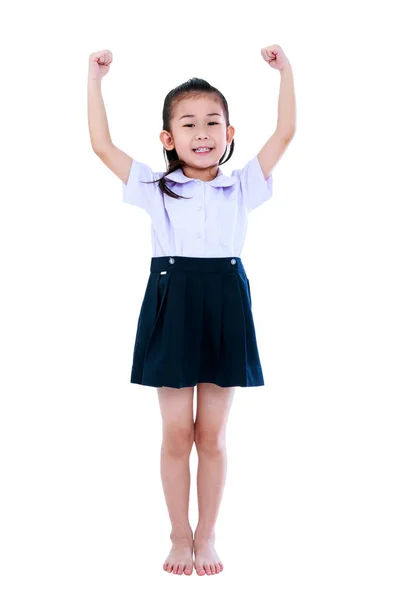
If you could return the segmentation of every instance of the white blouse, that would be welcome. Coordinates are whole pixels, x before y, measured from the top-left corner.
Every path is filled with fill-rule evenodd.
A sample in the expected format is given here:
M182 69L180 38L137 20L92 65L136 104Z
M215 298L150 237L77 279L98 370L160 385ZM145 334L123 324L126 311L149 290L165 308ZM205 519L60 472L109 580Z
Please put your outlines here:
M133 160L127 184L123 183L123 202L143 208L151 216L152 252L154 257L163 256L208 257L240 257L246 236L248 214L272 196L272 173L265 180L257 155L241 169L234 170L230 176L224 175L219 166L217 176L214 180L207 182L185 176L181 167L166 176L167 187L176 193L190 198L184 199L176 199L162 193L158 184L147 184L142 181L152 181L162 176L164 172L154 172L147 164Z

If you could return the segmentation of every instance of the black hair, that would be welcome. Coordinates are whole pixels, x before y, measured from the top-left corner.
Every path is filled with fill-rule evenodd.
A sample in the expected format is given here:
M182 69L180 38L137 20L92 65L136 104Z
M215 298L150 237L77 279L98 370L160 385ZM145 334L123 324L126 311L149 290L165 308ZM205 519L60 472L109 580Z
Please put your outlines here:
M229 111L227 101L221 92L217 89L209 84L206 80L194 77L172 89L165 97L162 115L163 123L163 130L171 131L171 122L173 112L178 102L184 98L193 98L206 95L214 96L217 100L221 102L223 111L225 117L226 125L229 126ZM165 181L165 176L181 167L185 164L184 161L180 160L175 148L171 150L167 150L163 148L164 157L167 165L167 170L163 173L162 177L151 182L142 182L145 183L154 183L159 182L159 187L163 193L174 198L186 198L177 194L168 188ZM223 164L229 160L233 153L234 149L234 139L232 139L229 150L228 155L225 160L226 150L217 165Z

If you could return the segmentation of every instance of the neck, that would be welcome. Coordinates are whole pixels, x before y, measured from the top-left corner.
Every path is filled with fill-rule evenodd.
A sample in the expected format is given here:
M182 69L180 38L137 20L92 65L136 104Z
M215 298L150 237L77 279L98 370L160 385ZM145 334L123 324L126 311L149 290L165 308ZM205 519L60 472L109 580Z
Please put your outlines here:
M211 181L218 176L219 166L217 165L212 165L201 169L196 167L186 166L182 169L186 177L190 178L197 179L204 181Z

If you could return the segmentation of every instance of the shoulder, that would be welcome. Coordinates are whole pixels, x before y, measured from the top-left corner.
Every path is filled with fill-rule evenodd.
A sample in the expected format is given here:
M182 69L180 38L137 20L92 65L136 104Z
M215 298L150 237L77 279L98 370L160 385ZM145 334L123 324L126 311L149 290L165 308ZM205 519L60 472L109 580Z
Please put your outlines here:
M272 196L273 188L273 178L271 173L265 178L257 155L246 162L242 168L233 170L231 176L235 178L240 189L240 196L242 200L247 206L251 210L255 208L267 200Z
M156 200L158 201L161 194L158 180L165 172L154 171L147 163L135 160L134 159L131 165L126 183L122 182L123 202L141 207L151 214L152 206Z
M162 177L165 172L154 171L147 163L136 160L133 160L129 172L128 179L126 185L130 184L130 180L135 181L141 179L153 181Z
M259 160L257 155L256 155L246 162L243 167L233 170L231 176L236 178L239 180L243 179L249 175L258 178L256 179L261 179L261 178L265 180Z

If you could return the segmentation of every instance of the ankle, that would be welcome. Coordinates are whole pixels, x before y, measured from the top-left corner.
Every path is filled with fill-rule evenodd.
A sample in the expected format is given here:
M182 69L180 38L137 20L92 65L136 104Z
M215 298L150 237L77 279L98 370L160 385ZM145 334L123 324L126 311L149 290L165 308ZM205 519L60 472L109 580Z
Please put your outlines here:
M213 530L206 530L196 529L194 535L194 542L205 541L209 541L214 542L215 540L215 531Z

